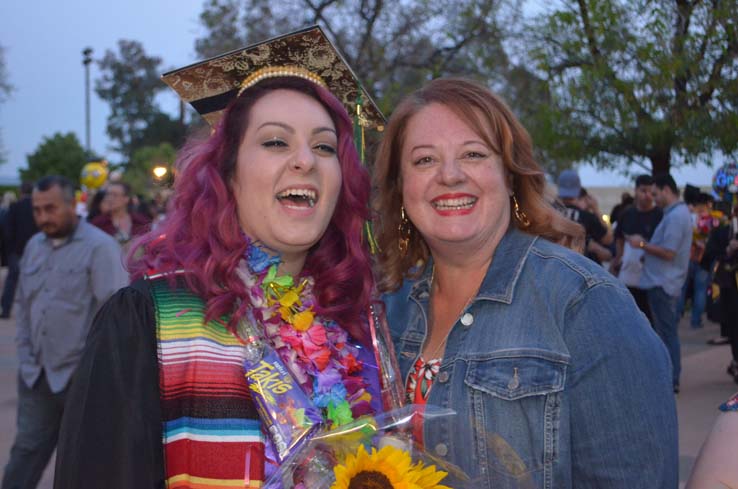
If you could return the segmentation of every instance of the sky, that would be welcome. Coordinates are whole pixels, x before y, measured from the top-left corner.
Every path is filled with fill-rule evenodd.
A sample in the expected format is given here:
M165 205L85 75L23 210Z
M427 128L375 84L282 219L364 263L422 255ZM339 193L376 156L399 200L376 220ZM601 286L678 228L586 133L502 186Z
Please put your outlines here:
M94 0L43 0L28 2L7 0L0 3L0 44L5 47L6 66L14 91L9 100L0 106L0 128L8 162L0 166L0 177L17 176L17 168L26 166L26 157L35 150L44 138L59 133L75 132L83 146L85 142L85 83L81 52L87 46L92 47L95 60L101 58L107 49L117 52L117 40L129 39L141 42L147 54L162 57L162 72L195 62L194 41L203 31L197 19L205 0L128 0L117 2ZM105 131L106 120L109 112L107 105L94 94L94 80L100 75L95 63L90 65L91 93L91 148L100 155L111 155ZM632 180L615 172L607 172L581 165L579 172L584 186L629 186ZM673 172L678 184L710 185L714 169L703 165ZM164 108L174 113L176 99L171 95L161 99Z

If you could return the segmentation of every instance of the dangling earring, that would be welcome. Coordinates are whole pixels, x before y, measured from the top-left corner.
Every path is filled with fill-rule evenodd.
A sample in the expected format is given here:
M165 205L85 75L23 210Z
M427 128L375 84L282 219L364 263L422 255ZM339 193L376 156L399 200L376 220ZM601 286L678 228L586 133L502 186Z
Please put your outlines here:
M516 198L515 193L511 196L513 203L514 209L514 213L515 217L523 228L530 227L531 223L528 217L524 211L520 207Z
M400 253L402 257L406 256L408 249L411 236L411 228L410 223L405 214L404 207L405 206L401 206L401 221L398 227L398 231L400 236L398 242L398 248Z

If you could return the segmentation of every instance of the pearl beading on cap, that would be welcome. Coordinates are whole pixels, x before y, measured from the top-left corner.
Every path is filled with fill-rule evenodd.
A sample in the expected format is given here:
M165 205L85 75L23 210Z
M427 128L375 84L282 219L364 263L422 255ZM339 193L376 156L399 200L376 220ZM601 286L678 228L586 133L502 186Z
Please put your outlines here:
M237 96L239 96L247 89L266 79L281 77L298 77L312 82L324 88L328 88L324 80L318 75L304 68L297 66L278 66L274 67L265 67L256 71L244 79L241 83Z

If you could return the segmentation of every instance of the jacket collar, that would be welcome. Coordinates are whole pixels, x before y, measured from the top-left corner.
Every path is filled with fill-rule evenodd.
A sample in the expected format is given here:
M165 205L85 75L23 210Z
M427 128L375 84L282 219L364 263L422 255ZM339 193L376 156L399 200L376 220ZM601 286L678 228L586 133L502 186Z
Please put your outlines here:
M478 292L476 298L501 302L508 304L512 303L515 289L518 279L533 245L538 238L511 226L503 237L494 252L493 259ZM428 299L430 288L430 281L433 262L429 262L423 275L413 286L410 291L410 296L418 300Z

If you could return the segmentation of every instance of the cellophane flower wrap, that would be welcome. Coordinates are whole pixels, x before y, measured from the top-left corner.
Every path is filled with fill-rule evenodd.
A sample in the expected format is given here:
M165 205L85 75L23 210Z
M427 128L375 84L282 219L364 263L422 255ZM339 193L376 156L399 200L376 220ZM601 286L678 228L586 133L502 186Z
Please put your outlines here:
M331 429L323 429L316 432L295 452L281 464L280 469L265 484L266 488L302 489L315 488L345 489L358 487L396 489L439 489L471 487L473 483L459 468L433 456L412 439L412 431L419 421L428 425L441 418L455 415L454 411L428 405L424 406L410 405L374 416L364 416L349 424Z
M437 489L465 487L469 480L459 469L425 451L412 437L420 425L429 428L432 421L454 415L453 411L430 406L402 406L404 399L401 378L381 303L376 301L369 312L368 323L372 344L371 351L351 342L344 330L334 322L317 314L313 278L281 276L276 273L281 260L249 242L245 256L236 271L246 286L248 298L239 305L244 308L236 333L246 348L244 372L265 430L268 465L266 488L344 488ZM378 396L371 393L367 378L378 374ZM373 361L360 361L368 355L375 357ZM444 484L445 480L453 481L453 485Z

